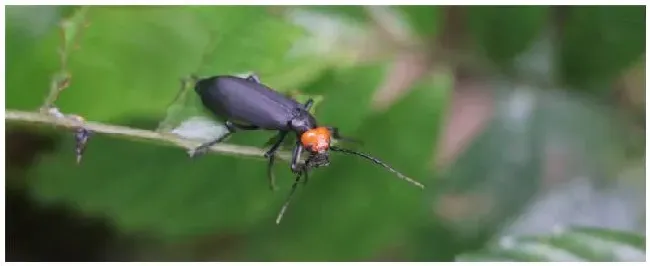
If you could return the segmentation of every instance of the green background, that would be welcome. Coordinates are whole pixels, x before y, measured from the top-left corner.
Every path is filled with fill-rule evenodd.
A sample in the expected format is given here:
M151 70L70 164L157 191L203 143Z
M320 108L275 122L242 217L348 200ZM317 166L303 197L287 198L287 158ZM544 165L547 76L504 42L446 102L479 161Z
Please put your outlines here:
M102 256L91 260L215 260L282 261L454 260L458 254L480 250L504 232L511 218L523 213L535 194L543 192L543 159L540 153L552 139L568 144L570 151L586 165L578 170L593 173L595 182L619 182L618 174L645 157L628 151L638 151L642 135L630 138L612 93L620 76L644 58L644 7L464 7L462 21L447 20L448 7L390 7L412 42L421 44L408 49L375 42L382 53L353 57L373 46L358 39L375 38L378 15L365 7L36 7L6 6L6 109L37 111L60 73L69 73L72 81L55 103L62 112L82 115L87 120L153 130L170 115L167 107L178 91L180 80L191 74L202 76L256 72L265 84L284 93L295 92L320 98L314 112L322 124L338 126L346 135L364 140L360 149L378 157L427 186L424 192L363 159L336 154L330 166L314 171L308 184L299 190L281 225L273 223L293 179L286 161L276 163L278 192L268 190L265 161L214 153L191 161L182 149L149 143L119 139L106 135L93 135L81 165L76 165L70 132L7 123L7 143L19 148L7 151L7 191L19 191L41 208L65 207L77 219L70 227L86 223L84 219L99 219L110 228L111 236L88 242L101 244ZM472 141L456 161L444 169L434 164L459 72L436 40L450 27L449 23L463 23L468 42L453 53L479 60L468 63L481 68L495 100L491 103L500 111ZM373 96L390 75L403 49L437 55L440 61L423 73L386 110L373 107ZM530 88L536 103L516 131L509 127L516 119L508 115L509 100L524 83ZM434 209L448 198L462 198L475 204L460 219L445 217ZM487 250L478 260L555 260L553 256ZM273 132L246 132L229 139L231 143L261 147ZM532 51L538 56L522 63L520 56L547 39L550 31L552 51ZM586 260L629 260L625 257L577 254ZM27 241L45 241L51 237L36 234ZM35 227L57 227L45 218ZM644 179L638 176L624 184L633 187ZM32 159L28 164L16 159L28 152ZM635 247L645 246L645 239L629 244ZM72 236L85 234L70 228ZM480 204L487 196L489 209ZM33 139L47 139L47 146ZM28 255L21 260L39 259Z

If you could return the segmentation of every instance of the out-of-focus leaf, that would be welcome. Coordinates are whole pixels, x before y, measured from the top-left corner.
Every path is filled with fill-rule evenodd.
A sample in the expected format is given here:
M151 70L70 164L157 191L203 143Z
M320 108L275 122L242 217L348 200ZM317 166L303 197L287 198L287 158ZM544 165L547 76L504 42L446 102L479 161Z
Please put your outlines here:
M343 132L352 132L356 130L370 110L370 105L371 97L379 86L386 69L384 65L358 65L353 67L334 69L324 72L319 78L312 82L304 86L303 92L309 94L325 95L325 99L319 106L316 115L320 123L339 127Z
M611 82L623 69L632 65L638 60L642 60L642 56L645 51L645 6L621 6L617 7L576 7L566 10L566 19L561 30L561 40L558 64L564 81L573 86L581 87Z
M525 86L519 87L511 83L493 83L500 87L493 92L494 106L492 120L488 122L486 128L482 130L452 164L440 174L444 177L436 187L431 189L435 204L434 210L439 219L459 233L458 238L471 238L498 224L521 209L536 190L536 185L539 179L540 164L539 149L542 139L539 110L539 106L536 100L537 90Z
M283 14L285 18L305 29L307 37L301 39L296 42L289 53L291 57L303 58L300 63L296 62L292 68L283 69L280 74L265 78L274 82L276 78L285 77L291 77L286 79L301 81L312 81L318 77L318 71L329 67L348 66L355 63L360 50L366 49L366 44L369 33L364 23L356 23L342 16L334 15L330 12L321 12L318 7L309 7L303 8L292 8ZM364 12L360 7L351 7L355 9ZM321 62L315 65L314 62Z
M333 152L330 167L313 170L307 186L299 190L278 229L261 229L262 234L254 234L256 247L252 252L270 260L327 260L333 258L340 260L363 260L382 255L375 253L404 238L411 225L417 222L415 217L423 211L423 191L376 165L359 157ZM352 137L362 138L365 143L362 148L357 149L374 155L411 177L424 183L430 178L430 165L433 148L440 124L443 104L446 100L448 84L428 80L420 83L413 91L385 113L374 114L364 117L356 134L347 133ZM323 103L323 111L328 98L336 94L343 97L362 87L342 87L335 94L329 95ZM346 114L340 110L331 109L331 113ZM348 77L362 77L351 73ZM292 252L298 249L303 251L299 253ZM310 246L306 250L300 246Z
M31 47L40 40L45 37L59 26L59 21L64 18L70 16L76 7L40 6L7 6L6 9L7 49L13 52L6 55L8 56L14 56Z
M89 27L80 32L79 48L71 49L72 86L65 90L57 103L64 112L75 112L91 120L125 123L143 115L149 118L147 123L131 123L135 127L153 129L179 89L179 80L193 73L202 76L256 72L264 83L285 94L297 91L300 102L314 95L320 104L313 111L321 124L339 127L344 135L363 140L365 145L352 147L376 156L429 187L423 192L362 158L334 153L330 167L313 170L308 185L300 187L280 226L273 223L293 181L288 162L278 160L274 169L280 190L273 193L268 188L265 159L212 154L191 160L184 150L147 143L134 142L98 135L91 140L81 166L74 162L74 140L69 132L62 133L57 151L40 156L28 175L30 193L44 205L66 203L86 215L107 217L121 234L148 234L158 244L173 246L173 256L160 256L161 250L150 252L157 259L174 257L195 260L198 253L211 254L227 245L229 257L247 260L383 260L402 256L411 250L450 260L460 250L477 247L498 226L519 212L539 186L540 156L526 150L538 148L540 136L559 147L581 148L585 164L604 166L617 162L613 156L617 143L602 129L618 127L604 120L603 112L575 107L564 95L534 98L545 103L530 116L527 94L498 94L500 113L484 135L478 137L449 173L433 183L431 170L434 145L450 87L446 78L421 81L412 92L385 113L372 113L369 107L371 96L385 78L384 65L356 65L356 52L372 33L364 7L299 7L306 11L294 17L267 13L267 7L89 7ZM39 107L59 66L60 31L56 24L77 8L23 8L17 12L7 8L7 107L29 109ZM544 23L547 7L495 8L475 8L475 34L491 58L505 64L527 47ZM549 257L574 259L581 255L603 260L614 256L599 251L616 250L609 243L639 247L646 239L602 230L585 231L586 237L574 227L569 238L515 238L520 249L487 248L479 259L545 260ZM434 7L398 7L412 28L422 35L435 34L439 17L426 16ZM226 142L262 147L275 132L240 132ZM431 197L435 208L443 206L457 217L431 217ZM581 19L569 18L569 24L594 20L582 11ZM193 120L181 128L188 131L207 121ZM571 31L582 37L599 36L591 30L583 33L571 26ZM221 133L216 126L210 133L196 132L192 138ZM481 241L460 239L481 232ZM587 238L596 248L585 248L579 243ZM414 244L413 235L423 236L427 242ZM609 241L602 245L590 240L595 236ZM295 140L286 140L286 150Z
M604 228L584 227L572 227L553 235L527 236L510 236L500 239L499 243L492 244L480 252L463 254L457 257L457 261L581 261L645 261L645 239L644 235Z
M35 109L40 106L48 93L50 82L50 77L58 67L59 61L57 50L59 46L58 39L60 35L59 21L71 14L69 9L53 6L8 6L6 10L6 106L8 108ZM47 53L38 53L34 51L47 49Z
M39 166L31 172L31 192L42 203L53 203L62 202L79 209L85 214L108 217L121 233L148 233L157 239L170 240L206 234L216 230L227 228L234 230L247 227L261 218L266 222L268 210L276 197L268 188L263 160L211 154L192 160L183 150L149 143L131 142L99 135L95 136L89 144L82 165L76 166L72 150L74 139L64 134L59 150L41 158ZM268 136L263 134L245 136L252 142L262 143ZM134 126L144 127L138 123Z
M583 176L596 186L606 186L608 178L614 177L620 160L621 131L624 127L613 118L609 110L581 95L502 81L491 85L496 87L491 97L493 108L491 119L448 169L443 172L439 184L432 190L435 218L438 229L453 232L459 247L487 239L503 226L504 222L510 222L532 207L530 203L540 192L551 192L555 188L566 188L571 180ZM585 204L580 203L586 197L583 185L578 187L581 193L571 192L562 199L550 199L548 210L527 218L531 227L540 228L563 222L567 224L586 217L586 213L606 216L601 207L595 206L593 211L585 209ZM438 245L435 234L425 238L429 245Z
M33 185L35 195L43 201L62 202L79 206L83 211L109 217L114 220L119 229L125 232L144 232L160 236L164 239L198 235L225 226L243 226L247 223L258 223L254 217L260 211L267 217L277 211L273 202L281 202L283 197L269 191L265 172L266 163L261 160L239 158L210 154L192 161L183 150L149 144L131 143L98 135L90 143L82 165L75 168L71 151L64 147L72 147L72 138L66 138L60 151L44 158L34 174ZM381 68L371 68L352 71L353 75L342 75L331 84L347 92L348 98L332 97L336 101L362 103L380 82ZM272 133L239 133L228 142L261 146ZM287 184L291 180L286 162L278 161L275 168L280 184ZM367 109L361 104L352 118L360 119ZM254 196L255 189L248 188L250 182L258 182L259 189ZM243 185L248 192L237 191L237 182ZM264 219L263 223L272 224L272 219ZM340 113L339 109L332 109L328 112ZM247 196L248 200L231 198ZM317 113L322 113L320 107L316 107ZM309 95L301 92L300 98ZM245 207L247 201L254 205ZM366 95L353 96L360 92ZM259 195L269 195L268 199ZM230 192L221 193L222 189Z
M340 16L348 20L360 23L364 23L368 21L368 16L363 6L310 6L304 8L308 8L307 9L323 13L335 15Z
M61 46L62 46L60 51L66 59L72 50L76 49L77 41L82 33L84 29L87 25L86 15L89 8L87 7L83 7L76 9L74 13L70 14L70 17L61 22L62 37Z
M609 230L604 228L577 226L572 227L573 232L578 233L586 234L606 240L615 242L619 242L621 244L629 245L641 250L645 250L646 243L645 236L625 231L615 230Z
M436 36L438 29L440 26L440 11L439 7L435 6L397 6L396 9L402 13L405 19L414 32L420 35L425 37Z
M541 31L545 23L548 16L548 7L535 6L515 7L472 7L468 8L468 25L478 49L483 51L488 58L503 67L508 67L511 63L513 58L532 44L534 40Z
M262 77L266 76L267 71L274 73L273 69L287 59L287 53L293 47L293 42L299 39L305 32L297 26L291 24L279 17L272 16L266 8L242 6L236 7L230 6L228 7L195 7L191 10L198 16L201 24L208 25L209 37L209 43L203 63L200 67L199 74L226 73L232 74L247 71L253 71Z
M273 73L278 66L294 63L285 59L295 40L302 36L302 30L297 26L266 13L264 7L232 7L224 8L174 7L143 9L100 7L91 7L88 13L89 26L85 28L78 43L79 47L72 52L69 65L72 76L71 85L61 95L57 104L63 111L82 114L89 120L105 121L131 114L160 114L178 90L179 80L191 74L205 75L232 74L250 71L261 73ZM16 75L8 82L7 98L12 108L35 108L35 102L41 101L49 83L48 78L59 65L55 38L50 37L47 42L40 43L31 49L33 54L28 58L18 58L13 62L8 62L8 71L30 73L29 75Z

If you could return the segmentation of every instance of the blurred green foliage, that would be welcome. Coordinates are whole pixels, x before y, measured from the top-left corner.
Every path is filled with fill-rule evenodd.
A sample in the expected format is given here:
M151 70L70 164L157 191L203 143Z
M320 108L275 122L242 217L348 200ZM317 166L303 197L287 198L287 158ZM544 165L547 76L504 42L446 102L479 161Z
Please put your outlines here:
M491 6L482 6L468 8L469 28L472 36L475 40L477 49L482 50L488 58L503 67L509 67L513 59L527 48L531 46L535 40L544 28L547 19L549 15L548 11L549 7L539 6L505 7Z
M427 36L429 37L436 36L441 25L440 21L443 17L441 15L440 9L435 6L397 6L396 9L403 15L406 22L411 28L416 35L421 36Z
M440 174L432 166L435 148L454 83L453 73L438 71L424 75L388 110L377 111L370 108L373 95L389 73L390 61L372 60L363 63L345 64L337 56L297 45L317 34L264 7L89 7L84 21L70 20L80 7L7 7L6 107L11 109L36 110L47 94L53 74L61 69L57 49L73 47L66 54L72 82L55 103L63 112L79 114L90 120L152 129L168 116L169 103L178 92L181 79L193 74L202 76L256 72L264 83L284 93L299 92L302 98L312 94L320 100L314 112L322 124L338 126L344 134L364 140L362 148L430 187L424 193L382 169L359 158L335 153L331 167L315 170L306 186L300 188L280 226L273 222L293 179L286 162L276 163L275 171L280 191L268 190L265 161L260 158L239 158L214 153L191 161L183 150L147 143L127 142L106 136L93 136L80 167L74 163L72 136L63 132L55 133L60 144L55 152L40 155L38 162L29 169L29 192L43 204L65 203L89 215L105 217L123 234L148 236L169 245L211 235L238 234L247 244L230 255L243 260L355 261L383 258L387 250L411 247L416 239L427 238L424 242L453 240L458 237L435 219L431 225L431 200L444 193L491 187L494 194L522 189L502 201L491 222L495 228L522 206L521 195L531 193L536 179L538 157L514 166L491 154L507 141L517 147L535 149L538 139L496 131L480 137L463 162L473 166L450 171L461 177L456 184L433 179ZM606 78L637 60L642 51L640 26L610 21L623 17L639 18L638 8L622 9L572 9L563 38L561 67L571 84ZM469 9L469 30L480 48L498 64L507 63L533 43L549 17L549 7L475 7ZM414 33L432 39L440 33L441 7L396 7ZM371 24L363 7L303 7L324 14L337 14L365 25ZM266 132L244 133L235 135L228 142L262 147L274 133ZM488 183L489 175L478 181L483 172L508 171L509 186ZM432 252L424 243L421 249L427 259L448 258L459 251L451 248ZM62 31L57 22L75 23L79 32ZM537 132L541 129L530 126L526 132ZM477 225L476 231L492 230ZM69 37L62 46L61 35Z
M561 32L561 41L559 57L561 74L568 84L583 88L597 85L601 83L608 83L626 68L637 62L645 52L645 8L631 6L623 7L612 7L601 6L597 7L573 8L566 11L565 24Z
M458 261L528 261L545 262L554 261L558 262L577 261L607 262L616 261L639 261L645 259L645 236L625 231L591 227L577 226L560 230L552 235L546 236L537 235L517 236L507 236L500 239L497 243L493 243L485 249L478 252L469 253L459 256Z
M332 14L346 19L352 21L359 23L366 23L369 19L368 14L364 9L364 7L360 6L306 6L305 8L321 13L328 14Z

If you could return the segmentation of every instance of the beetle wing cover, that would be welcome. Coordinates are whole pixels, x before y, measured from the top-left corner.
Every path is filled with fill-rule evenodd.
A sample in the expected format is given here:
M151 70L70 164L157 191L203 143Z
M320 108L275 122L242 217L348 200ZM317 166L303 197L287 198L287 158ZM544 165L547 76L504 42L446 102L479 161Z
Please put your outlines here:
M284 128L289 120L296 114L296 108L301 108L301 104L290 98L261 84L235 77L229 76L221 76L202 81L199 83L197 91L201 98L206 108L211 111L214 115L223 119L229 119L234 122L237 121L241 123L255 125L265 129L277 129Z

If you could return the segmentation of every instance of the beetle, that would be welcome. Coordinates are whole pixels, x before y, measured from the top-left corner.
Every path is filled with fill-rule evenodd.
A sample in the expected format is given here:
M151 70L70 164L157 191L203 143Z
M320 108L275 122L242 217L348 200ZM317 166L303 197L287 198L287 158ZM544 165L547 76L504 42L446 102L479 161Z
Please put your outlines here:
M373 156L360 152L339 147L331 144L331 139L346 141L357 141L341 135L337 127L319 125L315 117L309 112L314 101L310 98L303 104L268 87L262 83L257 75L253 74L246 77L239 77L231 75L220 75L203 78L194 77L195 81L194 90L198 95L204 108L218 119L224 121L227 132L214 140L203 143L189 152L192 158L205 153L212 146L223 141L234 133L241 131L260 130L277 131L276 140L263 156L268 159L267 172L271 189L275 189L274 178L272 172L276 153L288 134L293 132L296 136L296 142L292 152L291 163L291 171L297 175L290 192L276 220L279 223L299 182L304 175L304 183L308 178L308 170L329 165L329 151L333 151L362 157L375 163L394 173L400 178L420 188L425 188L422 184L409 178ZM304 162L300 164L301 156L305 150L309 153Z

